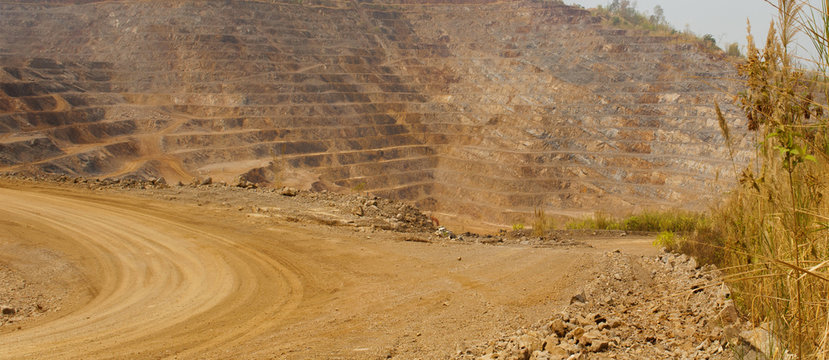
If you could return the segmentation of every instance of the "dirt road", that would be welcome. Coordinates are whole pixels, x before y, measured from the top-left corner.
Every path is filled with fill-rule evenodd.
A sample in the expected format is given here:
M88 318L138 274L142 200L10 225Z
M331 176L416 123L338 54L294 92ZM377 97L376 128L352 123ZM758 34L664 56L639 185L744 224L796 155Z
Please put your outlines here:
M399 235L391 232L361 233L330 226L275 221L264 227L237 211L127 195L40 185L0 184L0 263L30 279L30 283L62 288L69 295L60 310L13 326L0 327L1 358L295 358L443 358L471 343L477 343L543 319L564 304L594 269L595 259L610 247L639 252L649 250L643 238L592 247L540 248L400 242ZM34 248L59 255L60 262L46 258L32 267L32 258L24 256ZM42 279L56 272L26 270L59 267L66 279Z

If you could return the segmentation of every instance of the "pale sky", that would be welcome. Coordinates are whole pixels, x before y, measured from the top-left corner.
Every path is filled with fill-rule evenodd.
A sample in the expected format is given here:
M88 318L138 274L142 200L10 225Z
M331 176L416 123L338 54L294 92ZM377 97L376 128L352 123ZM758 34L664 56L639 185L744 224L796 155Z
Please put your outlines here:
M663 8L665 17L672 26L679 30L685 30L687 25L696 35L712 34L721 48L726 43L739 42L744 53L746 41L746 19L751 20L752 32L756 44L761 48L765 41L770 21L776 18L776 10L764 0L635 0L637 10L652 15L654 6L659 5ZM600 5L607 6L612 0L563 0L569 4L577 4L587 8L592 8Z

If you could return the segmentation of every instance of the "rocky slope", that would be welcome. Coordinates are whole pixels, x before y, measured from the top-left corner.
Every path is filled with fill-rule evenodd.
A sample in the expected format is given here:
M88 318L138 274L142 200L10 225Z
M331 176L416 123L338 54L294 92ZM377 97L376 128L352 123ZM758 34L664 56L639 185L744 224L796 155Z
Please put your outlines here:
M367 192L414 203L445 222L473 221L491 227L524 220L537 208L564 215L602 209L617 212L656 206L700 207L715 196L731 168L717 124L712 102L718 99L733 127L741 124L727 95L735 89L732 63L681 38L610 27L583 9L548 1L283 1L187 1L175 2L37 1L0 4L0 151L0 169L105 177L164 177L169 182L207 176L230 182L240 175L248 181L306 188ZM738 148L747 148L738 135Z
M560 360L569 359L766 359L770 334L741 320L731 297L730 289L722 283L722 274L712 266L699 267L695 260L684 255L664 253L657 258L649 256L642 257L623 254L619 250L606 253L599 271L594 274L594 280L584 285L583 291L572 298L570 306L532 328L518 330L514 333L458 352L453 358L486 360L503 359Z

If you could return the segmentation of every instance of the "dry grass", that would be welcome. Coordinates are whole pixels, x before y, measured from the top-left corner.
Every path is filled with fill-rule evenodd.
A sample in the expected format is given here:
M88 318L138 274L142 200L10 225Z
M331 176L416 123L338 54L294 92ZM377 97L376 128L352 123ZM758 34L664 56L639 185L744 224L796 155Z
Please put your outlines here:
M592 217L577 219L569 222L565 225L569 229L586 229L658 232L689 233L710 227L710 221L706 215L702 214L679 210L671 211L647 211L629 216L624 218L616 218L600 212L595 213Z
M827 0L822 9L811 8L796 0L780 0L773 3L779 11L778 25L771 28L764 49L756 49L750 36L746 62L738 68L746 80L746 90L737 96L758 143L754 162L738 175L741 186L732 193L726 204L712 213L713 225L707 233L697 233L685 242L683 250L720 266L730 272L728 279L738 303L756 324L766 323L787 350L801 359L827 359L829 355L829 226L829 205L826 200L829 177L829 138L826 96L819 93L826 88L825 64L829 63L823 50L816 74L798 68L789 49L794 46L792 40L798 31L804 31L817 44L827 45ZM723 134L729 141L729 129L720 115ZM771 357L784 358L784 351L776 348ZM810 23L807 17L816 10L819 15Z
M534 212L532 227L534 237L535 236L542 236L548 232L555 229L556 224L554 218L545 214L544 210L540 209L536 209Z

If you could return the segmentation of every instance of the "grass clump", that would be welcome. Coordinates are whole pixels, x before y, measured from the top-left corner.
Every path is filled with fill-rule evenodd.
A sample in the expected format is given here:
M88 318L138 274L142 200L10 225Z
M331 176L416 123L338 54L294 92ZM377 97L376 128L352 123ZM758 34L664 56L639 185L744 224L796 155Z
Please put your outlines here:
M620 220L601 212L596 212L591 216L585 217L569 221L565 226L568 229L577 230L575 229L588 230L622 230Z
M544 210L540 209L536 209L534 212L532 228L534 236L542 236L548 232L555 229L556 224L554 218L545 214Z
M614 230L649 232L658 232L689 233L710 227L711 221L705 214L683 211L648 211L621 218L616 218L600 212L594 213L593 217L588 217L574 220L567 223L566 227L569 229Z
M671 212L646 212L626 218L623 222L625 231L651 231L668 232L689 233L709 226L709 220L705 215L696 213L677 211Z

